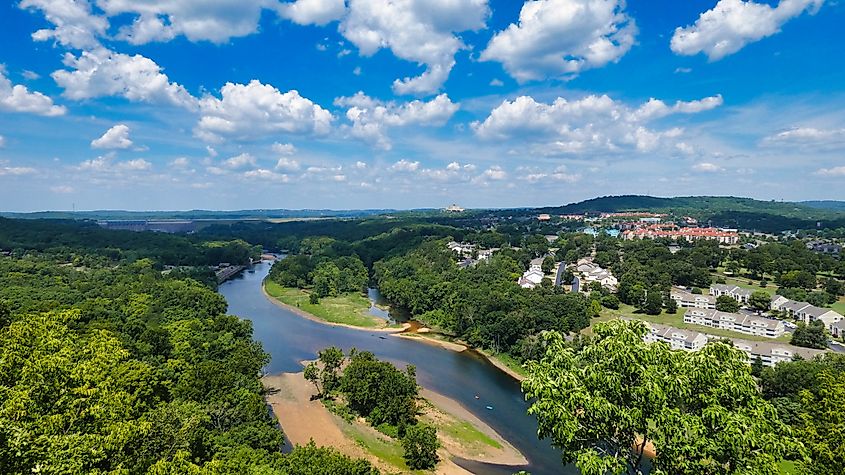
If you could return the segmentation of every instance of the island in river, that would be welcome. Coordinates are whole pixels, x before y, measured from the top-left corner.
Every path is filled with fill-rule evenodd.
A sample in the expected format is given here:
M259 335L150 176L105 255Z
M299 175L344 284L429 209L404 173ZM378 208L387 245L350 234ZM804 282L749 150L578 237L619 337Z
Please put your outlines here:
M403 451L399 441L383 434L367 424L363 419L346 420L328 410L321 400L312 398L315 389L299 372L264 376L262 380L268 392L267 399L280 423L290 443L294 445L303 445L312 440L319 446L330 446L352 457L367 459L386 473L408 472L402 457ZM452 399L424 388L419 403L422 422L436 427L442 447L439 452L441 461L435 468L435 474L465 474L472 473L452 462L453 457L504 466L525 466L528 462L523 455L493 429Z

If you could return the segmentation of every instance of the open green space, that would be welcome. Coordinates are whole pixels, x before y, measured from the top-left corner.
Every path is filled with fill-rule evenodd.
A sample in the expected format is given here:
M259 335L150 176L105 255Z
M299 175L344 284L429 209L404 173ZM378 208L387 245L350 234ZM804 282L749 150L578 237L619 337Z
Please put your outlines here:
M316 304L310 304L310 293L306 290L284 287L270 280L265 280L264 286L267 293L272 297L286 304L300 309L324 321L366 328L388 327L386 321L369 314L370 303L368 299L360 294L349 293L334 297L324 297Z
M690 330L726 338L731 338L755 341L788 343L792 337L789 333L777 338L769 338L761 336L752 335L704 326L686 323L682 320L686 310L685 308L678 308L677 314L669 314L664 311L659 315L648 315L644 313L638 313L634 307L626 304L620 304L619 310L603 309L602 314L591 321L591 326L582 333L591 334L591 328L596 322L611 320L615 318L626 318L637 319L652 323L670 326L676 328Z

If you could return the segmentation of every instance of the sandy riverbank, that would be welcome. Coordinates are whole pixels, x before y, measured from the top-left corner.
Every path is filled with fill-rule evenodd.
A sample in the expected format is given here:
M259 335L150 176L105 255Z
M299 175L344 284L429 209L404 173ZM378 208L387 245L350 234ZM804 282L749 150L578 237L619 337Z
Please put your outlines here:
M362 331L390 333L400 333L411 327L409 323L404 323L400 328L376 327L360 327L343 323L329 322L299 308L294 306L289 305L279 300L268 293L262 282L262 292L269 301L280 307L290 311L302 317L315 322L327 325L336 326ZM377 319L377 317L372 318Z
M303 445L312 440L319 446L330 446L349 456L367 459L386 472L395 472L396 467L377 458L349 436L349 423L330 413L319 400L310 400L315 391L312 384L306 381L301 373L283 373L265 376L262 381L268 392L266 399L271 406L287 437L295 445ZM468 447L444 434L440 437L443 444L441 451L441 460L434 473L445 475L461 475L470 473L450 461L450 457L455 456L471 460L502 465L523 465L527 463L524 457L494 430L467 410L456 401L432 391L423 390L422 394L433 407L424 411L423 418L433 420L449 417L457 421L466 421L478 430L498 443L501 448L478 444ZM353 422L356 430L370 433L374 437L386 437L360 422Z

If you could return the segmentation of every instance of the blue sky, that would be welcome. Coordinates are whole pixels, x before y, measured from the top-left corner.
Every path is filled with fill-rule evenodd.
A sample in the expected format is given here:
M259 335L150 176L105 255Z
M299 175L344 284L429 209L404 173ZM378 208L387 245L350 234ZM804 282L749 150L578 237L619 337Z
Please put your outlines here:
M553 205L609 194L636 193L666 196L704 194L792 200L845 199L845 41L840 40L845 8L840 2L820 0L743 1L607 0L266 0L146 0L21 0L0 5L0 205L3 210L84 209L400 208L441 207L453 202L472 208Z

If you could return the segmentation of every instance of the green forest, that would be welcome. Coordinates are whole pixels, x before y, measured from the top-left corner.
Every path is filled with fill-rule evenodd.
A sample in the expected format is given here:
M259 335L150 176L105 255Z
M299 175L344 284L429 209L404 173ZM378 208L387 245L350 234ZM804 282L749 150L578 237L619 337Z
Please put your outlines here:
M30 227L31 223L2 227L3 243L15 242L14 252L0 258L0 473L240 474L244 473L313 474L333 473L364 474L377 473L368 462L352 460L329 449L305 446L283 455L283 435L264 403L260 374L269 357L252 338L251 322L226 314L226 301L210 287L176 273L162 274L160 266L187 262L178 254L184 251L195 262L208 262L207 243L150 233L134 234L94 230L85 238L69 233L63 224Z

